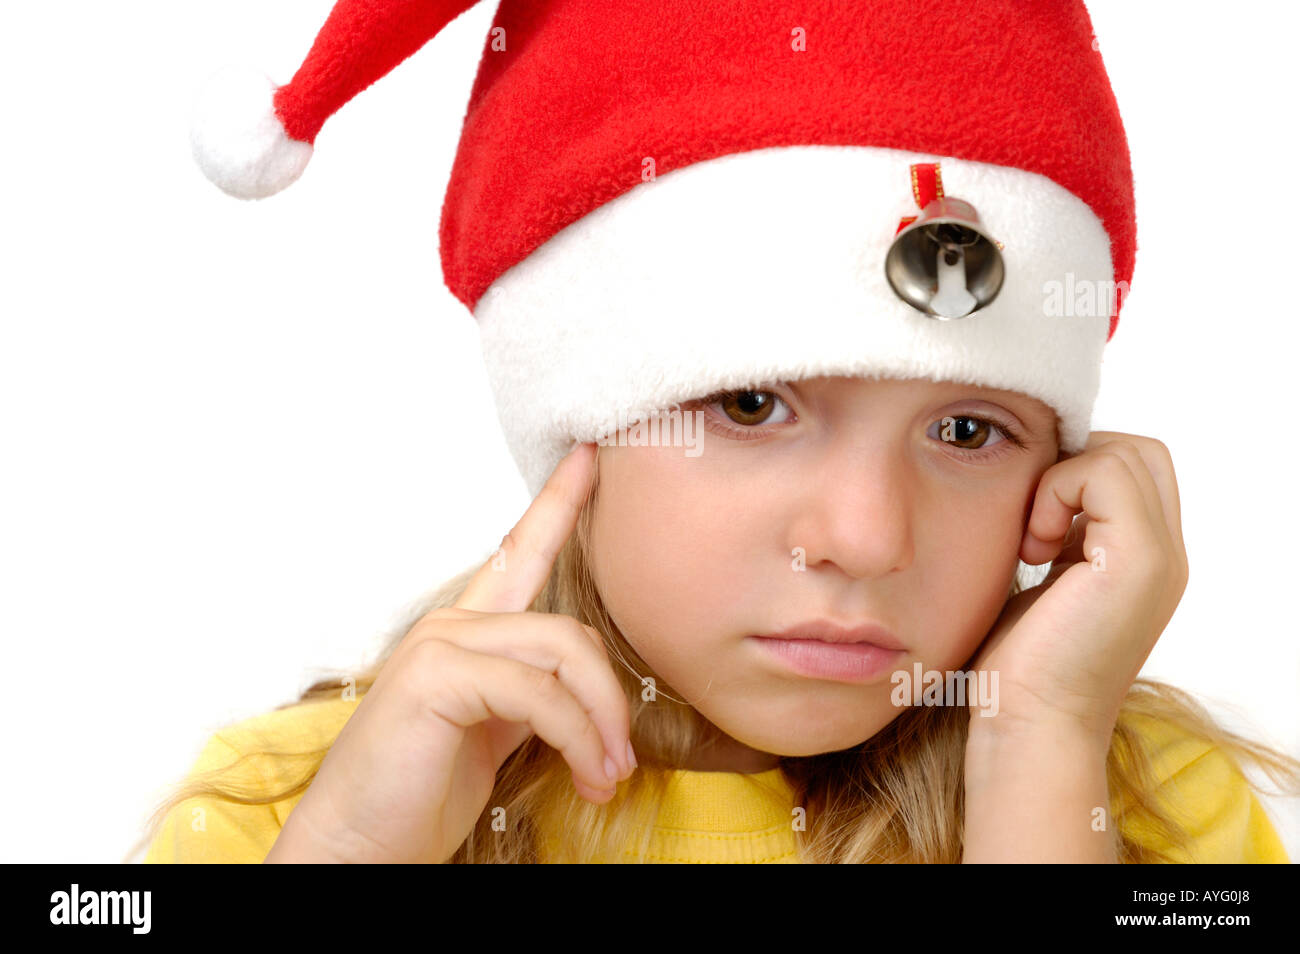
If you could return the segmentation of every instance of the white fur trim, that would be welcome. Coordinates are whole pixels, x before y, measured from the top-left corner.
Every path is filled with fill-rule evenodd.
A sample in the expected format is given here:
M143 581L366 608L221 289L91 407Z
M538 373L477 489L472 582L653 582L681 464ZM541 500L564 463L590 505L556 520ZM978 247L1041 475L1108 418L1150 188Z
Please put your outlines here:
M289 139L273 108L272 97L276 88L269 78L253 67L237 65L222 69L208 78L197 95L191 119L191 144L194 158L208 179L228 194L243 199L265 198L282 190L298 179L314 151L309 143Z
M1109 324L1107 315L1047 317L1045 282L1113 282L1108 235L1095 213L1081 199L1046 177L1012 168L899 150L852 146L795 146L735 153L683 167L637 186L568 226L499 277L476 305L483 355L507 443L534 496L575 438L590 442L607 433L620 412L632 415L704 395L715 389L826 375L929 378L1018 391L1040 399L1059 412L1061 447L1076 452L1086 443ZM910 189L910 163L940 161L944 193L973 203L989 233L1001 243L1007 277L995 301L969 316L948 321L928 317L896 297L884 275L884 260L901 217L918 213Z

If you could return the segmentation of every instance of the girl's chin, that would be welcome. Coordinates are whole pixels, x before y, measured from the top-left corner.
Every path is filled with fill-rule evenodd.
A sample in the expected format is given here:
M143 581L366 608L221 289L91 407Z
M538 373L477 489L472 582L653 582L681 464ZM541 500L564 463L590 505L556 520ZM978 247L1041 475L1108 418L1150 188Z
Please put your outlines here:
M863 723L859 721L839 732L828 731L825 722L818 726L816 718L811 716L805 721L801 719L801 725L807 726L808 732L800 732L786 720L776 724L756 724L752 722L734 728L734 732L728 732L732 739L748 748L775 756L789 758L815 756L853 748L868 740L893 720L887 720L864 734Z

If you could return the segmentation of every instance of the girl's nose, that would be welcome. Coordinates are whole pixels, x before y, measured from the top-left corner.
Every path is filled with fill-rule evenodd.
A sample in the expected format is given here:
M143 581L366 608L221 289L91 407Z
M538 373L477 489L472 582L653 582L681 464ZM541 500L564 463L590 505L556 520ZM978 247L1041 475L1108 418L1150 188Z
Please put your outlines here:
M915 475L896 450L886 451L875 445L844 441L837 442L809 466L803 477L794 481L788 536L789 551L802 547L804 564L808 570L833 565L848 576L860 579L874 578L908 567L912 561Z

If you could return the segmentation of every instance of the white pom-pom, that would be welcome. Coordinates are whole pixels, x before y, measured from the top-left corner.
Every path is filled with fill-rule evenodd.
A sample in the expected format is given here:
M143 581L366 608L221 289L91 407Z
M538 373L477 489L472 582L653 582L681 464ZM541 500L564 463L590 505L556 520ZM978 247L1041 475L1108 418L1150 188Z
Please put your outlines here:
M205 82L196 97L191 123L191 146L196 161L208 179L228 194L243 199L265 198L284 189L300 176L313 152L312 145L288 137L273 108L275 85L270 78L251 66L237 65L218 71Z

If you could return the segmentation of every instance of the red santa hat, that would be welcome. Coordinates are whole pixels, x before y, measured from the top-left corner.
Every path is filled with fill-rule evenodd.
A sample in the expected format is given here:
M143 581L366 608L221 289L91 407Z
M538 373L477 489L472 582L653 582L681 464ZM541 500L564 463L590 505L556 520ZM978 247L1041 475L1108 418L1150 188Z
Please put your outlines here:
M823 375L930 378L1023 392L1056 409L1061 447L1073 453L1087 442L1104 345L1113 337L1135 258L1136 226L1129 151L1118 108L1082 0L991 0L962 4L932 0L815 0L795 5L769 0L660 0L652 5L595 0L501 0L484 45L442 211L439 247L446 284L478 321L485 362L510 450L533 494L574 440L597 440L617 421L718 390ZM237 198L266 198L300 177L326 118L421 47L474 0L339 0L293 80L280 87L258 73L223 72L211 80L197 103L192 140L196 159L211 181Z

